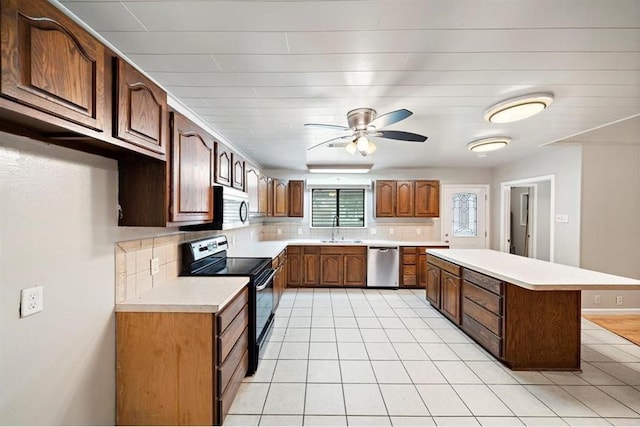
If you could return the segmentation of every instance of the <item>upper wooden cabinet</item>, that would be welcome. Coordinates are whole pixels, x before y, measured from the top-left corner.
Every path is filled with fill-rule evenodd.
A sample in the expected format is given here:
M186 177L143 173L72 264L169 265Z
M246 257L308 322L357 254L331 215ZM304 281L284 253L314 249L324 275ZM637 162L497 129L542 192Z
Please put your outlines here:
M287 182L282 180L274 179L272 180L273 192L273 216L280 217L286 217L288 214L287 187Z
M439 181L435 180L401 181L396 181L380 180L376 182L376 196L375 205L376 217L439 217Z
M216 141L215 144L215 183L223 185L232 186L233 161L232 157L232 153L228 147L221 143Z
M422 180L420 181L415 181L415 190L414 213L415 217L439 217L439 191L440 183L436 180Z
M253 215L259 215L259 194L260 170L255 166L245 161L245 191L247 192L249 201L249 213Z
M168 126L167 125L167 106L166 93L135 68L120 58L115 58L115 93L116 97L114 101L115 126L113 130L115 137L160 154L166 154Z
M396 181L396 216L401 217L414 217L414 181Z
M181 221L204 220L208 221L213 220L212 181L214 142L206 133L194 124L179 114L173 113L172 126L171 173L172 180L171 193L171 221Z
M293 180L288 182L288 217L304 217L304 181L300 180Z
M232 187L245 192L245 160L240 156L232 152L232 162L233 166L232 171Z
M269 178L265 175L260 174L258 182L258 214L262 216L267 216L269 212L269 207L272 203L269 196L270 192L269 190L270 186Z
M105 51L103 45L77 24L48 2L35 1L2 0L0 21L1 35L1 94L47 113L97 131L104 131L105 67Z
M376 217L395 217L396 191L396 181L380 181L380 180L376 182L376 198L375 205Z

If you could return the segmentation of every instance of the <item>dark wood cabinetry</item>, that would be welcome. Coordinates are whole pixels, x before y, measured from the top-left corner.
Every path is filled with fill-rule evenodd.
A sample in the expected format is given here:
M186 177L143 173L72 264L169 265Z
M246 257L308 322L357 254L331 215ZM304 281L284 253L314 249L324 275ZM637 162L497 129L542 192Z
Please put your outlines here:
M278 306L283 293L288 281L288 270L289 268L288 251L286 247L277 257L272 260L272 267L276 272L273 281L273 309L275 310Z
M376 217L439 217L439 181L428 181L424 180L414 181L388 181L376 181L376 198L375 202Z
M303 270L303 246L287 246L287 253L288 264L287 273L287 286L292 286L296 287L301 286L302 282Z
M1 54L2 80L0 86L2 95L49 114L97 131L104 131L105 67L105 50L103 45L80 26L48 2L35 1L4 0L1 6Z
M367 264L366 247L362 246L289 246L289 255L291 262L291 266L289 270L288 281L288 286L305 286L309 287L322 286L357 286L361 287L366 285ZM299 267L293 267L299 263Z
M324 253L321 249L320 260L320 276L319 285L324 286L338 286L342 285L343 279L343 257L341 254L331 253Z
M259 209L260 208L259 201L260 193L259 195L260 170L255 166L245 161L245 190L248 194L249 214L256 216L260 214Z
M304 181L300 180L292 180L288 182L288 217L304 217Z
M427 270L426 275L427 285L425 290L427 298L433 306L440 310L443 314L456 324L459 325L461 320L461 271L460 267L449 262L427 254Z
M245 160L240 156L232 152L232 162L233 166L232 171L232 187L245 192Z
M366 285L367 261L366 254L361 248L345 248L346 250L343 256L343 286L350 286L361 287Z
M216 141L215 144L215 183L228 186L232 186L233 161L232 157L232 153L226 145Z
M287 187L287 182L282 180L276 179L272 179L273 195L273 216L278 217L286 217L288 214Z
M269 189L270 185L269 182L269 178L265 175L260 174L258 181L258 214L262 216L267 216L269 211L270 199L269 195L270 193Z
M423 246L419 247L401 247L400 252L400 287L405 288L418 288L426 289L428 281L427 266L427 261L426 250L430 248L446 248L449 246Z
M116 339L117 425L222 425L248 368L248 297L246 287L220 313L138 312L116 312Z
M394 217L396 213L395 209L396 199L396 185L395 181L384 181L380 180L375 182L376 188L376 193L375 207L376 217Z
M309 246L304 248L303 256L302 258L303 262L302 277L302 285L311 287L319 285L320 267L320 258L319 253L320 251L318 246Z
M186 221L211 221L213 217L212 193L213 151L214 141L201 129L181 115L173 113L171 122L172 126L171 173L172 178L170 215L173 222Z
M426 298L432 305L436 307L440 307L440 285L441 281L440 276L440 269L432 264L426 264Z
M160 154L166 154L168 126L167 121L168 114L167 109L166 93L140 72L121 58L115 58L115 95L114 106L115 120L114 137Z

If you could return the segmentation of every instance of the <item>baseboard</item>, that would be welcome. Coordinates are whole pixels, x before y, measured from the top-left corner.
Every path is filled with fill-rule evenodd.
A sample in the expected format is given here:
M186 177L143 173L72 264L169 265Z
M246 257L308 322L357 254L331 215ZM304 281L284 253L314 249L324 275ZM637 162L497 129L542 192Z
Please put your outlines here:
M582 315L640 315L640 308L622 308L614 309L616 308L594 309L595 308L585 309L580 310Z

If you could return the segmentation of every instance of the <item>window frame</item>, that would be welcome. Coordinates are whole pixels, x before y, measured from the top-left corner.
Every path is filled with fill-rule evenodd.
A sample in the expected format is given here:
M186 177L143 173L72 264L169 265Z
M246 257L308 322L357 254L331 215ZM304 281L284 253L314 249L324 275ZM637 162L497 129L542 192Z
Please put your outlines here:
M309 227L315 229L331 229L333 226L313 226L313 194L314 190L333 190L337 191L342 190L361 190L363 193L363 226L344 226L336 225L335 229L355 229L359 230L367 228L368 223L368 195L367 197L368 190L365 186L351 187L343 187L337 186L333 187L320 186L318 187L310 187L309 208Z

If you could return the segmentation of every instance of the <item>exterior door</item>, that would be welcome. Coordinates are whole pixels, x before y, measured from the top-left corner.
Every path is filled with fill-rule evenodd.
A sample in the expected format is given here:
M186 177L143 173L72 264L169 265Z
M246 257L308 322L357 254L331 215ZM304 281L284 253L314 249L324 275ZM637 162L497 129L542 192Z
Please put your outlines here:
M487 225L488 217L487 209L488 203L488 186L473 186L443 185L443 201L442 224L443 241L447 242L451 248L488 248L488 229Z

